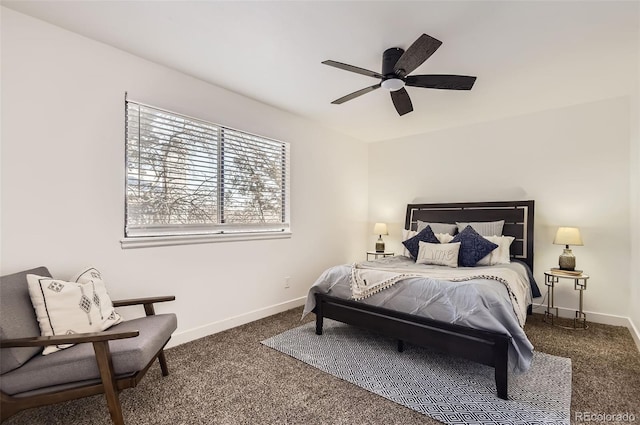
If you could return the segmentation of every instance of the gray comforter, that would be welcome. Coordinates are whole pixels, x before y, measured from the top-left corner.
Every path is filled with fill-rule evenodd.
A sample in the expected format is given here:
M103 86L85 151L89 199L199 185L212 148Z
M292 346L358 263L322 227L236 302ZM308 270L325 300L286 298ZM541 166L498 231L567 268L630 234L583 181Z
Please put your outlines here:
M533 355L533 347L519 324L505 284L495 280L479 279L457 282L421 277L402 279L390 287L358 302L477 329L494 331L510 335L512 339L509 349L509 365L511 370L517 373L526 371L530 366ZM319 277L309 291L304 310L303 317L315 308L315 293L322 293L345 299L352 299L350 284L351 265L340 265L328 269ZM417 265L412 259L402 256L397 256L364 263L368 267L378 265L386 270L397 269L400 273L422 267L427 273L429 269L443 266ZM527 267L518 261L509 264L472 268L478 270L478 274L493 268L508 268L517 272L529 282ZM526 304L531 302L530 292Z

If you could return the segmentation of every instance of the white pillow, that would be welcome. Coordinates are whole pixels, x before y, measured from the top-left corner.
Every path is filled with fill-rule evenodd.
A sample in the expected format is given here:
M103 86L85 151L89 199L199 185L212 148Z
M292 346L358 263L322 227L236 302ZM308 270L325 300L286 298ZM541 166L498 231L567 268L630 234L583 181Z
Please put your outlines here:
M477 262L476 265L483 266L501 264L510 264L510 246L515 239L513 236L485 236L484 238L499 246Z
M434 233L448 233L454 235L456 231L457 226L455 224L445 223L439 223L425 222L418 220L417 223L417 232L421 231L429 225Z
M438 233L435 235L439 242L443 244L451 242L453 239L455 237L448 233Z
M456 222L458 232L462 232L467 226L471 226L478 234L484 237L494 235L502 235L504 225L505 221L500 219L499 221L485 222Z
M403 242L415 236L418 232L405 229L403 229L402 240ZM402 255L412 258L411 254L406 248L403 243L403 251Z
M458 256L461 243L459 242L455 243L437 244L430 243L419 241L419 249L418 256L416 260L416 264L423 264L442 265L452 267L458 267Z
M441 244L448 243L455 237L448 233L436 233L435 235ZM403 228L402 242L413 237L419 232L416 231L411 231ZM403 255L406 256L411 257L411 255L405 246L403 250Z
M96 269L90 268L77 275L78 282L68 282L61 280L29 274L27 278L29 292L39 325L42 336L49 336L102 331L122 321L122 317L116 312L99 273ZM54 346L46 346L42 354L46 355L70 347L75 344L66 344Z

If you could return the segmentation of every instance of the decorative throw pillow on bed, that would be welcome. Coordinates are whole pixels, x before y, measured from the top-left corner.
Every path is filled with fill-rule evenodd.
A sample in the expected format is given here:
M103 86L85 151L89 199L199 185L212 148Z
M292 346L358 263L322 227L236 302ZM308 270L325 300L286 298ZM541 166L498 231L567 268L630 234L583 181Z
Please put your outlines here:
M459 255L459 265L465 267L470 267L475 266L478 261L498 247L498 245L487 240L477 233L471 226L468 226L453 238L452 243L460 242L461 244Z
M39 325L42 336L49 336L102 331L122 321L121 317L115 310L98 271L90 267L74 277L77 282L69 282L31 274L27 275L28 286L29 292ZM69 347L74 344L66 344L54 346L46 346L42 354L46 355Z
M438 244L423 242L419 242L419 250L416 262L418 264L423 264L440 265L452 267L458 267L458 260L460 245L460 243L452 243Z
M498 220L500 221L484 222L470 222L466 223L460 222L456 222L458 232L460 232L466 228L467 226L471 226L476 232L482 236L501 236L503 231L504 224L504 220Z
M454 236L448 233L435 233L436 237L440 243L450 243ZM416 235L417 233L416 231L406 230L408 229L403 229L402 242ZM405 253L402 255L410 256L405 247L404 249Z
M428 226L429 226L434 233L447 233L453 235L456 233L457 227L455 224L443 223L434 223L419 221L418 219L417 224L417 231L419 232Z
M511 262L510 247L515 238L511 236L486 236L485 239L498 245L498 248L495 249L476 263L477 266L484 266L500 264L508 264Z
M406 230L408 229L403 229L402 241L404 242L405 241L415 236L417 233L416 231ZM403 246L403 251L402 255L406 256L407 257L411 257L411 255L404 245Z
M439 244L439 242L435 235L429 226L428 226L419 232L413 237L402 242L403 244L409 252L412 258L416 259L418 255L419 249L419 242L427 242L437 244Z
M448 233L436 233L436 237L442 245L443 244L449 243L453 240L454 236Z

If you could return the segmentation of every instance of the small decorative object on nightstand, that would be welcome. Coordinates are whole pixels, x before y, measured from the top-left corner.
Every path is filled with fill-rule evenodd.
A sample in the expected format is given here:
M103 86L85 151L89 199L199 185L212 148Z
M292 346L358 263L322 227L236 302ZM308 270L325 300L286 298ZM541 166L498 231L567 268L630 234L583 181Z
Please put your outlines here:
M574 290L579 290L579 308L575 313L575 317L573 323L573 329L587 329L586 315L583 311L583 291L587 289L587 281L590 277L580 271L569 271L558 269L553 269L544 272L545 278L545 284L547 287L547 307L544 319L546 321L550 320L551 324L554 325L554 318L558 318L558 308L554 306L554 286L562 279L572 279L574 282ZM555 309L555 313L551 312Z
M395 253L393 252L389 252L367 251L367 261L369 261L372 255L374 258L372 259L377 259L381 257L383 258L386 257L391 257L395 255Z
M386 223L376 223L374 227L374 232L372 233L379 235L379 237L377 241L376 242L375 248L376 252L381 253L385 252L385 244L382 238L382 235L388 235L388 232Z
M565 245L565 249L559 258L559 266L561 270L566 270L571 271L575 269L576 261L575 257L569 247L570 245L581 246L583 245L579 229L575 227L560 227L557 231L553 244Z

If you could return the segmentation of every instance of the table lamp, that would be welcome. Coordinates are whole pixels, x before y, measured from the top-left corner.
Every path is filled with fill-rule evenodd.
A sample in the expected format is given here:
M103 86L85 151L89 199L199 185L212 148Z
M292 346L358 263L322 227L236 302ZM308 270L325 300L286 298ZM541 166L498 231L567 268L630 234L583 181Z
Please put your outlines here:
M578 228L574 227L559 227L553 242L553 244L565 245L565 249L559 258L559 268L562 270L567 270L571 271L575 270L576 259L569 246L571 245L578 246L582 246L583 244L580 233Z
M384 252L385 250L385 244L382 238L382 235L388 235L388 232L386 223L376 223L374 227L374 229L373 233L379 235L379 237L377 241L376 242L375 248L376 252Z

